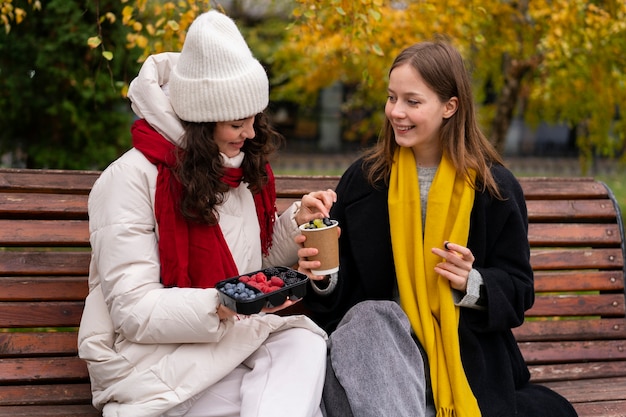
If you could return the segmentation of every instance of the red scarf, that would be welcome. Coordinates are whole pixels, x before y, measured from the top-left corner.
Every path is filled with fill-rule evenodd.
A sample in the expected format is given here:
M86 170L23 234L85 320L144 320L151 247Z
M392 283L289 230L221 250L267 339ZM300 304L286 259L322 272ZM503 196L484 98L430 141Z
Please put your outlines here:
M155 200L155 213L160 235L159 242L159 253L161 265L161 281L165 287L174 287L213 288L218 281L238 274L237 268L219 225L212 226L185 220L180 211L179 204L182 194L182 186L171 170L177 163L176 153L181 150L166 139L142 119L135 122L131 129L133 144L149 161L157 166L158 172ZM268 183L260 193L253 194L261 232L261 242L263 254L267 254L271 246L276 207L275 181L269 163L266 167L269 179ZM239 168L228 168L222 181L235 188L241 183L243 171Z

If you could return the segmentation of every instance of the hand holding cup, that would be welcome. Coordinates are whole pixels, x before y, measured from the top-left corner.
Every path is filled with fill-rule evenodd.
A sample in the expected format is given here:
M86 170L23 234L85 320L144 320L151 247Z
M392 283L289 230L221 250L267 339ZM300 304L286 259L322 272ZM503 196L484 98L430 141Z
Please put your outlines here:
M317 268L310 271L317 275L328 275L337 272L339 268L339 255L338 240L339 234L337 230L338 226L338 221L327 218L322 219L316 219L304 224L300 226L300 231L307 238L302 245L306 248L315 248L319 251L317 255L306 257L310 261L318 261L322 264Z

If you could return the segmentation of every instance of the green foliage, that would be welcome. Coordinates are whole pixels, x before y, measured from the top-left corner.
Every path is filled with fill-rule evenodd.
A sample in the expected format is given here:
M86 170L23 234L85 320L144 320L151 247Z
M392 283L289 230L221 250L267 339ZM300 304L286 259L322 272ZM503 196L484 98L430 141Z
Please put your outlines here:
M276 56L274 72L281 85L274 94L282 98L297 100L314 100L318 90L338 80L348 87L351 94L346 103L346 111L357 109L373 115L378 114L384 100L387 71L392 60L402 48L419 41L440 37L448 38L462 53L471 69L485 130L500 150L515 108L524 113L528 121L566 122L581 128L578 143L583 158L589 159L594 154L613 156L626 148L626 120L617 114L626 110L626 64L623 52L626 48L626 3L622 0L544 0L522 1L484 0L477 2L458 0L437 1L329 0L296 0L298 6L284 46ZM366 132L368 126L380 126L380 121L367 116L350 127Z
M27 155L27 167L36 168L83 169L100 169L130 146L129 126L132 116L121 93L123 86L138 72L137 55L125 49L126 28L103 22L101 29L109 50L115 50L116 60L108 62L98 50L91 50L85 41L97 31L98 14L121 9L119 1L100 1L98 12L93 1L67 0L51 0L44 3L41 11L32 11L20 24L14 25L8 33L0 33L0 126L0 153L18 149ZM26 0L22 8L27 9Z

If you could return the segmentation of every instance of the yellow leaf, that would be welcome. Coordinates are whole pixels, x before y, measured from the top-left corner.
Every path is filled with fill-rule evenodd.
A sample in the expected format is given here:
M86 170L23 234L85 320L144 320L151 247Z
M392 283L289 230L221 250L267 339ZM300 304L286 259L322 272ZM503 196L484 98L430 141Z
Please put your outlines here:
M125 6L122 11L122 16L123 20L122 20L124 25L127 25L128 23L132 18L133 13L134 11L133 7L129 6Z
M148 44L148 39L144 36L138 36L135 41L138 47L143 48L145 48Z
M167 24L167 26L173 30L174 31L178 31L180 27L179 26L178 22L177 22L173 20L169 20Z
M17 24L21 23L26 15L26 13L23 9L19 8L16 8L15 11L15 20Z
M99 36L94 36L89 38L88 39L87 43L90 48L94 49L98 47L101 43L102 42Z
M127 84L125 84L122 88L121 92L122 96L122 97L126 98L128 94L128 90L129 88Z
M102 55L106 60L111 61L113 58L113 53L110 51L103 51Z
M381 13L376 10L370 8L369 13L374 19L374 20L379 21L381 20Z
M107 12L105 16L106 16L107 19L111 24L115 23L116 19L116 18L115 14L111 12Z
M382 49L379 44L373 44L371 47L372 51L377 55L382 57L383 55L384 57L384 53Z

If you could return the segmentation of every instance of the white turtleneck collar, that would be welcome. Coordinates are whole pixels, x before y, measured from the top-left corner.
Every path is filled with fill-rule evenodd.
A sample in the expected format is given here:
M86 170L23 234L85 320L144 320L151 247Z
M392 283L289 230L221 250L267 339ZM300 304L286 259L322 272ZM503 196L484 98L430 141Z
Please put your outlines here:
M237 155L233 157L229 157L223 153L219 152L222 159L224 166L230 168L239 168L241 165L245 156L244 152L241 152Z

